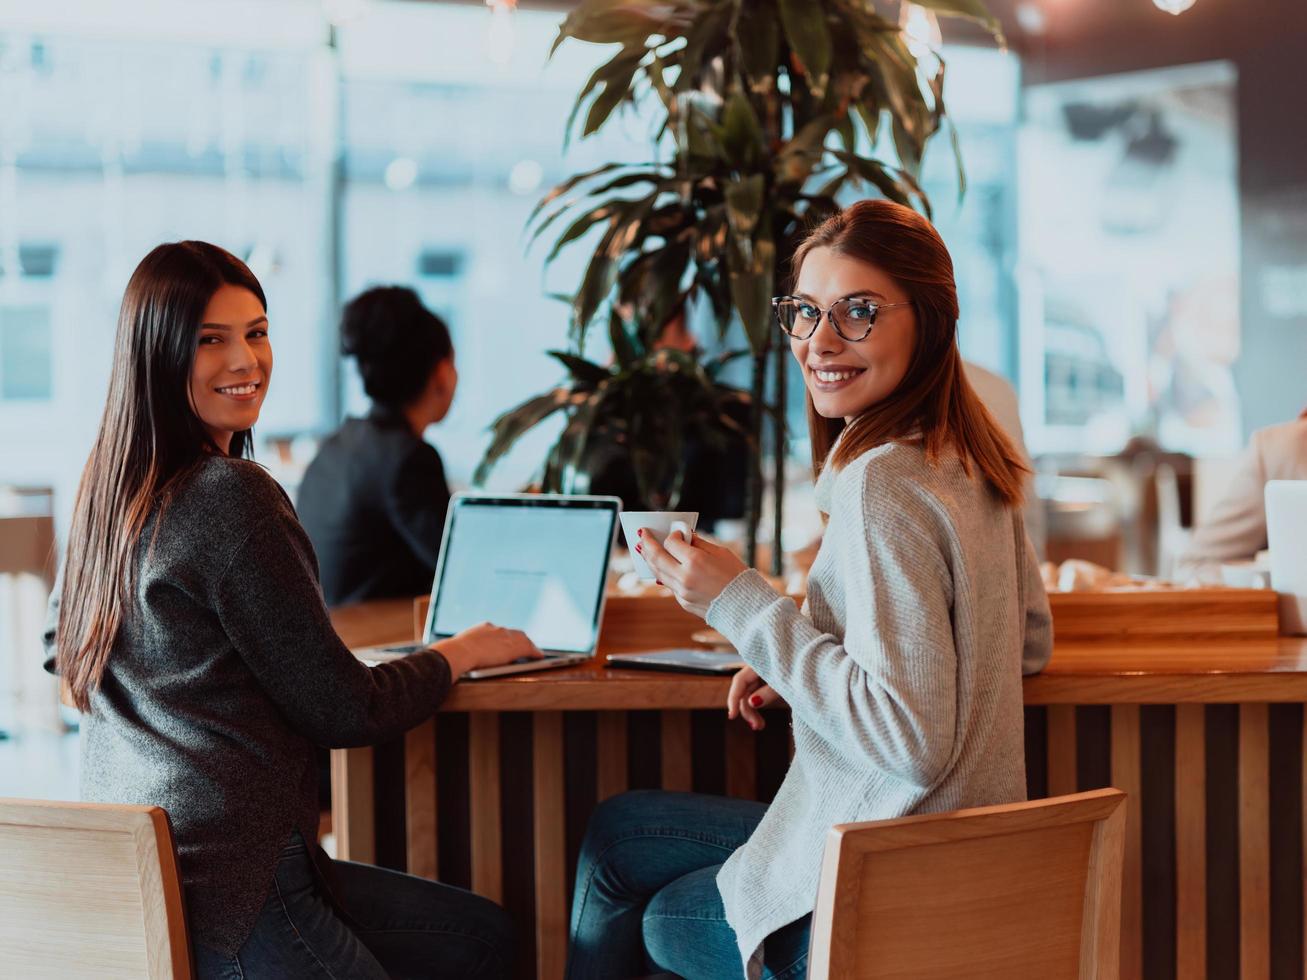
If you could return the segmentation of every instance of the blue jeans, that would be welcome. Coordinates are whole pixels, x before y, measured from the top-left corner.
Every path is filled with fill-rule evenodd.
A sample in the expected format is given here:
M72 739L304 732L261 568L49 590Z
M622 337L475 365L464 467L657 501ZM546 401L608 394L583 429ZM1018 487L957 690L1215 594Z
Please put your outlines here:
M511 964L512 932L509 916L493 902L458 888L380 868L347 862L334 862L332 893L353 925L344 922L323 890L302 837L296 832L278 858L272 891L248 939L233 957L197 944L195 950L198 980L298 980L303 977L348 980L383 980L405 978L506 978Z
M693 980L742 980L743 969L734 931L727 922L715 878L724 860L750 836L767 809L764 804L736 799L658 791L636 791L611 798L600 805L592 817L581 849L572 908L567 980L618 980L647 973L650 968L675 973ZM780 980L802 977L806 971L810 917L805 917L773 933L765 942L763 976Z

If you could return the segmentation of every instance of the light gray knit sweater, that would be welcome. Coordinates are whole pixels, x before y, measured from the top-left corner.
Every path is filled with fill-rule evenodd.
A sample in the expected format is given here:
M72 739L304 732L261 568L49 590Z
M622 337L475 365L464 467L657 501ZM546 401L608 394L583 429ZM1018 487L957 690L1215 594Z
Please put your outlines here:
M891 444L871 450L840 471L826 469L817 483L817 503L830 520L808 581L808 598L802 613L751 570L738 576L711 605L707 618L792 708L796 754L784 782L755 833L727 861L716 878L749 978L760 975L763 942L770 933L814 910L825 837L834 824L1016 801L1025 798L1022 674L1041 670L1051 653L1052 631L1048 602L1018 510L1005 508L977 475L968 479L956 457L930 464L918 445Z

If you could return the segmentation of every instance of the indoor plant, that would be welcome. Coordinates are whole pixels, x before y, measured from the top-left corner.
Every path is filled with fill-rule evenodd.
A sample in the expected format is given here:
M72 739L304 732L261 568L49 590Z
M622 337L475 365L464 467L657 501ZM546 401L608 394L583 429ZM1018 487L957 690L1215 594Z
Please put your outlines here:
M891 199L930 211L918 179L926 144L947 123L943 95L945 67L937 55L918 61L897 22L882 15L871 0L582 0L563 22L555 47L567 39L619 46L583 87L565 131L587 136L601 129L620 106L647 102L657 116L650 163L613 163L572 177L546 194L531 218L533 237L562 226L549 258L594 230L598 238L572 303L574 342L579 355L592 322L606 313L617 343L624 334L649 352L666 317L690 296L708 302L723 336L737 316L748 339L752 363L747 559L752 564L762 496L761 451L768 359L773 353L775 541L780 542L784 457L784 399L787 352L776 344L769 299L786 280L786 270L804 228L834 211L845 185L869 184ZM921 0L921 8L976 20L998 37L998 25L980 0ZM503 452L500 438L545 407L535 398L501 417L486 465ZM581 402L565 407L581 442L599 419ZM882 136L894 144L893 163L872 154ZM781 548L774 547L772 571L780 571Z

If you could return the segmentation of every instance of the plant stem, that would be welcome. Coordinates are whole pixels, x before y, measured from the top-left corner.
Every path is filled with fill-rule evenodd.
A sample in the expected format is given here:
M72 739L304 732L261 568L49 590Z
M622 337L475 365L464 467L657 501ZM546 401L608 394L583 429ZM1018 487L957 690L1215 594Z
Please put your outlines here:
M766 412L765 397L766 370L768 354L767 347L753 353L750 417L750 448L746 489L746 513L745 564L755 568L757 559L757 540L761 514L761 502L763 489L762 466L762 439L763 419Z
M789 353L783 345L777 345L774 353L773 396L775 400L773 418L774 439L773 444L773 499L774 511L773 518L772 551L770 569L772 575L779 576L783 573L783 559L782 536L784 509L785 476L787 452L787 391L786 378Z

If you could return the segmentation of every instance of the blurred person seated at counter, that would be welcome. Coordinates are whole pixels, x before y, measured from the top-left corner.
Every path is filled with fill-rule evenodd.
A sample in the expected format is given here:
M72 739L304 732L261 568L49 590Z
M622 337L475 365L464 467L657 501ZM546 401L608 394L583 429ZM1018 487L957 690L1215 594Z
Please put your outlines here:
M1196 526L1190 545L1177 561L1175 578L1180 581L1195 580L1206 583L1222 582L1220 565L1224 562L1250 560L1268 546L1264 491L1269 480L1307 480L1307 410L1296 419L1254 432L1226 492L1207 518Z
M370 288L346 305L341 324L342 354L355 358L363 386L373 405L366 418L350 418L325 441L303 477L296 508L319 557L324 598L330 607L387 597L409 597L429 591L434 576L450 495L440 455L422 436L427 427L444 419L450 408L458 381L450 335L444 321L423 306L414 290L397 286Z

